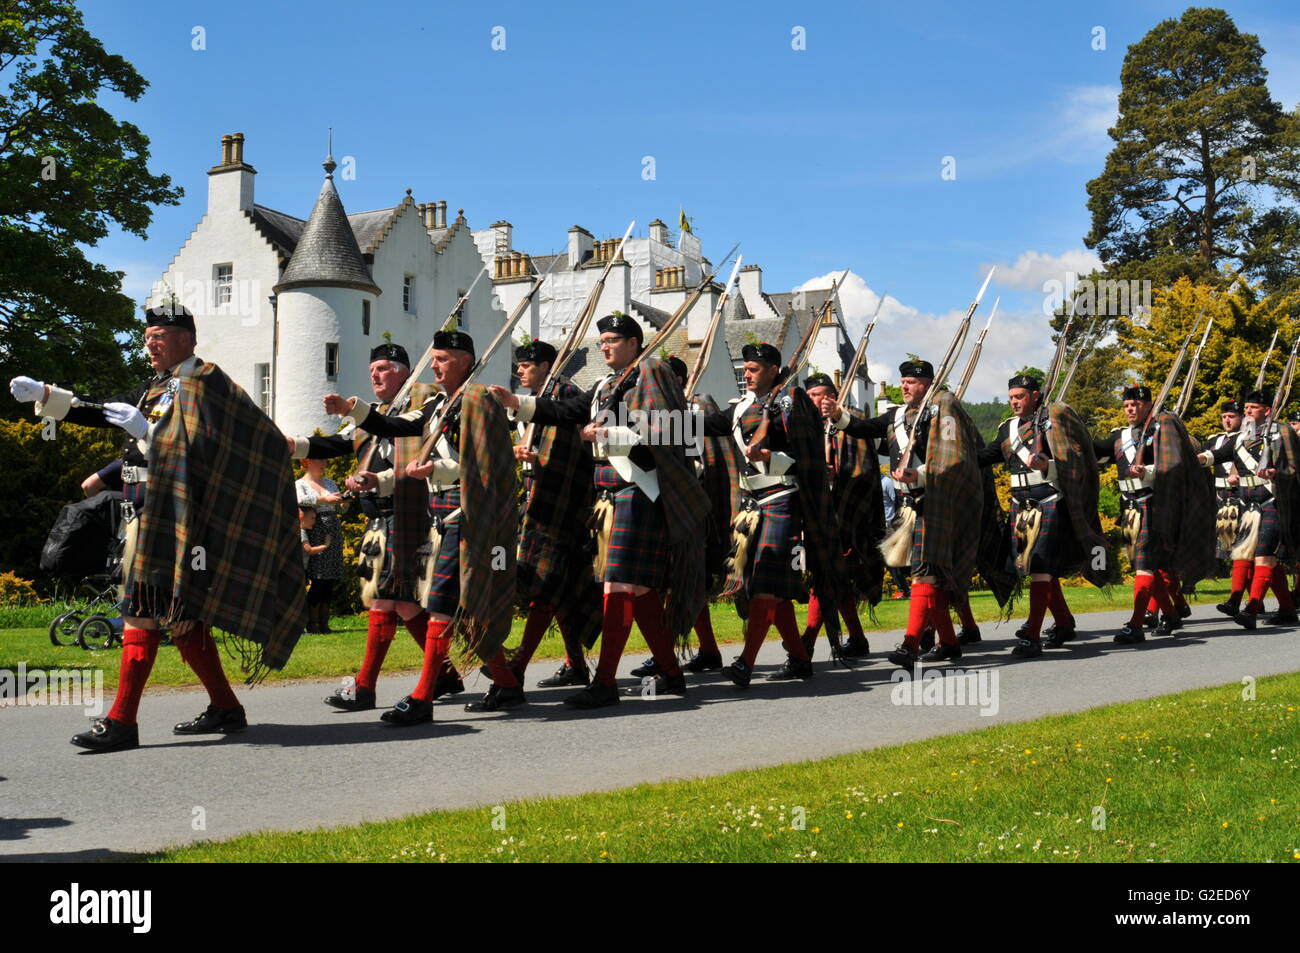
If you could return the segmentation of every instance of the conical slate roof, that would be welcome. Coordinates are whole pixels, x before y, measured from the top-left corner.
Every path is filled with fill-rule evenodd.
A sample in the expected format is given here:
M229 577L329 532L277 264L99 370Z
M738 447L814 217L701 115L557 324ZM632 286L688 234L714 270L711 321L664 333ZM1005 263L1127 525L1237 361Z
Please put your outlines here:
M328 158L325 164L327 174L316 203L279 282L273 290L276 294L304 287L345 287L378 295L381 291L373 281L332 180L333 160Z

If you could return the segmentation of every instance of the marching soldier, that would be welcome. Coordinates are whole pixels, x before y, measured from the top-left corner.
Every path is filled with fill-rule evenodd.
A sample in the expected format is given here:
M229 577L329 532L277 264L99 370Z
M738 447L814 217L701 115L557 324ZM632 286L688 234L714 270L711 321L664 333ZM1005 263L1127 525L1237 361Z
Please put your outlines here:
M514 450L523 471L526 500L517 561L518 597L528 612L520 644L511 656L510 666L521 682L528 664L554 618L562 635L568 656L554 675L539 681L539 687L586 686L591 681L584 654L600 634L599 592L591 574L591 556L584 536L572 528L589 522L593 500L591 451L574 426L534 428L517 423L520 441ZM546 342L535 340L515 348L516 372L524 389L535 396L544 384L558 355L555 348ZM578 396L580 390L563 379L556 390L558 400ZM531 446L522 442L533 428L540 433Z
M376 706L376 683L400 620L423 651L429 619L417 600L419 549L428 533L427 490L421 481L409 479L394 468L400 450L408 455L415 450L408 444L400 445L361 426L367 415L399 417L408 420L423 420L421 404L428 398L429 388L418 384L394 404L410 374L410 357L403 346L384 342L370 352L370 382L378 404L340 398L336 393L324 397L326 413L342 413L349 423L336 435L288 438L295 458L323 459L354 454L362 467L348 478L344 487L358 498L368 522L360 553L360 572L363 582L362 598L368 609L367 637L363 660L355 678L345 680L342 688L323 699L327 705L346 711L373 710ZM437 695L458 693L464 690L459 674L449 667L440 678Z
M641 354L644 331L629 315L614 313L598 320L599 346L610 373L590 391L564 400L517 395L494 385L490 393L520 421L559 426L582 426L582 438L593 443L594 483L599 499L595 515L599 543L595 570L603 582L604 597L600 655L591 685L564 700L566 705L583 711L619 703L616 670L635 619L662 673L654 684L655 694L685 694L685 680L672 649L675 634L684 635L704 600L703 553L699 544L708 504L683 451L666 431L628 426L625 422L668 410L684 416L686 402L669 369L658 358L647 358L618 384L620 376ZM666 589L673 591L667 612L661 598Z
M1228 600L1215 606L1217 610L1233 618L1238 614L1243 597L1249 588L1253 560L1233 558L1232 554L1242 508L1239 481L1231 458L1223 461L1214 460L1211 465L1213 475L1217 505L1216 528L1216 559L1231 562L1231 590ZM1243 421L1243 408L1240 400L1230 400L1223 403L1220 411L1223 430L1210 436L1202 449L1214 453L1225 447L1234 447Z
M852 436L887 440L899 514L890 536L880 544L887 566L910 566L913 580L908 623L903 643L887 657L890 662L910 670L921 657L921 639L927 627L936 629L940 641L923 656L926 663L961 658L962 650L948 612L950 600L965 594L975 567L983 502L975 452L976 435L972 422L953 395L945 391L928 403L925 398L934 381L934 367L925 360L908 360L899 365L905 403L871 419L857 419L843 411L833 425Z
M282 437L271 422L220 369L195 357L196 330L192 315L181 306L165 305L145 310L145 347L156 376L130 393L100 404L23 376L11 381L11 392L19 401L35 401L37 415L87 426L120 428L127 433L121 472L127 523L127 545L123 560L123 647L118 688L112 709L88 731L72 737L72 744L99 752L138 747L137 706L159 650L164 626L209 695L209 706L196 718L173 727L178 735L240 732L248 726L245 714L223 670L212 626L262 646L260 662L245 654L255 680L267 668L282 668L302 630L305 616L304 574L291 472ZM187 435L202 432L204 441L191 441Z
M1003 465L1009 474L1012 500L1011 521L1016 569L1029 577L1029 608L1027 622L1018 630L1019 641L1011 653L1023 659L1042 656L1041 626L1049 608L1056 622L1046 641L1053 648L1075 638L1075 622L1060 587L1060 577L1091 569L1093 547L1104 547L1096 507L1098 487L1096 462L1086 428L1067 404L1054 404L1050 414L1042 405L1041 383L1031 375L1019 374L1008 380L1008 400L1015 416L1003 421L993 442L978 451L980 466Z
M459 407L448 406L454 394L460 391L474 364L474 341L459 329L436 332L432 347L432 366L439 389L416 413L385 416L358 399L333 398L326 409L360 417L360 428L387 439L425 437L431 453L426 463L414 456L405 464L406 477L427 483L429 515L434 529L423 594L427 616L424 663L416 688L380 718L396 727L432 722L432 702L438 697L437 684L450 656L454 616L466 642L487 664L493 683L484 699L465 705L467 711L503 711L526 703L520 682L506 662L501 647L510 629L510 609L514 599L515 488L513 458L505 417L482 388L472 388L463 395ZM508 550L511 558L499 568L483 564Z
M1287 474L1284 464L1281 435L1271 420L1271 401L1263 391L1254 390L1243 398L1244 420L1234 439L1202 454L1203 461L1212 465L1232 462L1238 477L1237 488L1242 509L1235 546L1232 551L1234 563L1234 591L1238 561L1254 561L1248 604L1234 615L1234 620L1248 630L1255 630L1258 616L1263 613L1263 600L1271 587L1278 600L1278 611L1267 620L1273 625L1295 625L1299 620L1283 566L1279 564L1279 557L1286 555L1284 527L1279 516L1276 481Z
M1153 406L1150 388L1137 384L1123 390L1123 409L1130 426L1113 430L1109 438L1095 442L1094 449L1099 462L1113 461L1117 470L1122 501L1121 519L1134 572L1134 613L1113 640L1119 644L1132 644L1146 641L1143 628L1149 601L1154 597L1162 613L1155 630L1156 635L1171 635L1183 626L1160 570L1176 573L1180 564L1189 570L1179 574L1195 579L1207 574L1214 566L1210 524L1213 517L1213 496L1199 468L1203 461L1176 414L1162 413L1152 419Z
M829 375L818 373L805 378L805 391L824 419L823 438L826 465L839 522L840 538L850 579L838 608L850 635L840 652L844 658L864 657L871 652L857 612L858 598L867 599L873 606L881 597L883 566L877 545L884 532L884 501L874 444L843 435L829 420L838 398L838 390ZM810 656L822 623L823 606L814 591L810 596L807 620L803 637Z
M736 596L738 608L748 607L742 654L721 671L738 687L747 688L752 680L754 662L770 628L775 624L788 655L787 661L769 680L807 679L814 674L809 654L801 639L792 602L807 600L798 553L801 529L808 524L803 503L816 488L800 484L798 473L809 469L787 428L797 400L807 407L806 425L812 425L812 409L802 391L776 399L775 406L770 395L779 382L781 354L766 342L742 347L745 395L731 401L727 411L707 414L703 419L705 435L733 439L745 462L739 476L742 504L733 526L746 539L737 546L728 592ZM766 420L766 439L758 441L756 435ZM812 469L822 466L818 459Z

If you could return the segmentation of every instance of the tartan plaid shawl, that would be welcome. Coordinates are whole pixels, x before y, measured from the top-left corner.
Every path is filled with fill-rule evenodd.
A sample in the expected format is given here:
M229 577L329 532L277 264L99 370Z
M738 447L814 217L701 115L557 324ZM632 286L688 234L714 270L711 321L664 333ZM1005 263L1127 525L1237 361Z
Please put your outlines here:
M871 606L877 605L882 597L884 561L877 544L885 535L883 490L875 449L870 441L849 436L846 432L838 432L839 446L835 480L832 492L842 551L850 552L848 579L856 602L866 601Z
M1104 568L1094 568L1094 552L1107 553L1108 548L1100 526L1098 504L1100 471L1090 433L1081 418L1067 403L1057 401L1048 406L1049 426L1046 432L1047 444L1056 466L1058 482L1069 516L1073 539L1071 551L1065 557L1069 575L1079 573L1095 586L1103 589L1116 575L1116 568L1103 563Z
M537 444L538 461L533 469L532 488L525 506L524 519L525 527L537 529L558 542L570 543L583 534L575 534L574 527L587 525L594 499L591 445L581 440L578 427L543 426ZM572 384L562 383L555 395L557 399L564 399L580 393Z
M1300 557L1300 440L1288 423L1280 423L1281 456L1277 463L1277 471L1272 481L1272 486L1279 519L1279 526L1285 548L1286 558L1293 566Z
M778 401L788 444L795 459L794 470L799 492L795 496L801 509L803 543L806 567L811 579L811 585L820 603L829 608L841 605L846 573L841 545L841 528L838 522L825 459L823 419L801 387L795 387L788 396ZM838 612L828 608L822 617L831 646L837 645L840 632Z
M935 413L931 416L926 454L926 480L923 506L924 536L921 558L935 573L941 586L950 594L963 595L967 592L977 563L983 508L984 487L976 457L978 434L971 419L950 391L942 391L934 400Z
M417 459L424 439L423 435L392 439L394 464L393 521L389 542L393 550L393 558L391 584L404 589L416 584L419 565L417 550L428 540L431 521L429 510L429 490L425 480L412 478L406 475L406 464ZM384 405L383 413L402 413L408 408L423 407L439 391L435 385L415 384L411 389L408 402L402 407L394 409Z
M518 524L515 484L515 464L508 420L503 409L482 385L472 385L463 394L460 410L460 491L461 503L459 557L460 601L452 623L453 633L461 639L467 652L473 652L486 661L500 650L510 632L515 593L516 528Z
M725 581L724 562L731 544L730 523L740 506L739 474L742 468L739 450L731 436L714 436L704 435L702 441L703 485L710 504L707 533L706 552L712 558L707 568L709 594L716 594ZM711 396L703 395L698 401L701 414L720 413L719 407Z
M1215 572L1215 525L1217 506L1212 486L1205 480L1202 464L1196 459L1197 449L1180 418L1172 413L1164 412L1157 416L1158 429L1154 441L1155 474L1151 504L1148 509L1149 548L1155 568L1175 570L1183 582L1189 585Z
M250 685L286 663L303 629L305 618L305 581L292 466L282 433L236 384L213 363L203 363L192 377L182 377L172 409L155 427L148 444L149 487L139 524L133 570L135 578L173 593L171 616L159 622L174 622L181 609L232 636L227 645L238 652Z
M680 382L666 362L656 358L647 358L640 364L636 384L627 397L628 411L637 413L641 423L639 429L654 459L670 548L669 591L666 611L674 638L684 645L694 622L707 599L703 546L710 503L684 448L685 422L689 410Z
M991 468L981 468L981 483L983 506L980 522L980 533L976 563L977 570L994 595L999 607L1004 610L1004 618L1009 618L1022 589L1022 581L1011 565L1012 537L1010 522L1003 510L997 495L994 475ZM982 436L976 431L976 445L981 448L984 444Z

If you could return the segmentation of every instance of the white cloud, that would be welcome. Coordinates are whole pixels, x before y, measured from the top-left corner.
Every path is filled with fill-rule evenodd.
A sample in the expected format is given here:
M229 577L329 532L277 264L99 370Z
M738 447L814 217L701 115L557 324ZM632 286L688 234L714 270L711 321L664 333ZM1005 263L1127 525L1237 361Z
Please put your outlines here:
M1097 85L1068 88L1058 114L1063 122L1062 138L1096 139L1106 140L1108 131L1118 120L1118 98L1121 87L1110 85Z
M1056 256L1033 250L1023 252L1014 263L1009 264L1004 262L995 264L994 284L1002 287L1034 292L1050 292L1055 287L1058 292L1064 287L1102 267L1101 259L1093 252L1083 249L1073 249ZM986 273L989 265L981 265L981 273ZM1058 282L1056 287L1047 282Z
M911 352L938 365L964 317L965 308L938 314L923 312L887 295L868 349L867 362L872 379L897 385L899 364ZM1006 396L1006 380L1026 365L1045 369L1053 354L1050 324L1040 309L1017 313L1000 308L985 342L966 397L973 403ZM882 295L851 271L844 283L840 298L847 331L852 339L858 340ZM988 294L971 326L951 378L954 384L959 380L993 303ZM826 288L840 271L806 280L797 290Z

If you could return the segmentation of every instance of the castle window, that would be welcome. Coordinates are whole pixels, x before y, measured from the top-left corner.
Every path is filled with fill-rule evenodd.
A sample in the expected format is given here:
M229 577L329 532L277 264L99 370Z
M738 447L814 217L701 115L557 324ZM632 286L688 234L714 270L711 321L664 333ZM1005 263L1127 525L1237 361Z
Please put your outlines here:
M269 363L263 363L254 365L254 392L257 405L269 416L271 415L272 383Z
M214 266L214 304L219 307L231 303L233 295L233 265L228 263Z
M370 334L371 318L371 302L368 300L363 300L362 305L362 327L363 335L367 336Z
M326 343L325 348L325 368L327 379L334 380L338 378L339 355L339 347L338 343Z
M415 314L415 280L414 276L409 274L404 276L403 285L403 310L407 313Z
M734 369L738 392L743 395L746 391L745 381L744 380L744 369L743 364Z

